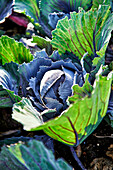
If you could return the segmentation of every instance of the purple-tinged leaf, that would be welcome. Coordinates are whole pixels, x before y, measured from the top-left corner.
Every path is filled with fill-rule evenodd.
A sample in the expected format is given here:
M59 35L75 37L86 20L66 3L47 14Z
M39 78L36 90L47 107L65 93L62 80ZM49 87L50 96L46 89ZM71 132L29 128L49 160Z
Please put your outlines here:
M107 114L105 118L105 119L112 128L113 128L113 86L112 84L111 91L108 107Z
M27 28L27 26L29 22L27 18L25 17L27 16L24 16L18 13L14 12L12 12L12 13L9 17L10 21L11 20L20 26L22 26L26 28Z

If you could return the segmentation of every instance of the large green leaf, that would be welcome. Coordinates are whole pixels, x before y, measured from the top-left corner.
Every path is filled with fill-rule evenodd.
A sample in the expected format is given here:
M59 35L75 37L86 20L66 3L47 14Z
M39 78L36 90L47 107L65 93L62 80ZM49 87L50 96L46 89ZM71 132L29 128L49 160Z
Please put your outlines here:
M30 62L33 58L32 53L31 55L30 50L25 47L22 43L18 42L13 39L8 37L9 36L2 36L0 39L0 60L2 60L2 64L8 63L12 61L16 63L19 63L20 64L24 62Z
M77 145L83 141L87 136L89 136L98 125L106 114L107 109L108 105L111 87L112 78L112 74L110 73L107 78L100 75L97 75L97 77L93 86L93 87L89 84L88 79L88 74L86 77L86 81L83 87L80 87L76 84L73 88L74 95L73 96L69 98L69 102L72 103L67 110L66 110L58 117L54 119L50 120L42 125L35 128L34 127L31 129L31 125L27 126L28 127L23 129L30 130L36 130L34 131L40 130L44 130L45 133L51 137L59 141L69 145ZM22 121L19 120L19 118L23 113L27 118L27 113L24 108L25 107L26 107L23 102L18 103L19 107L17 108L17 104L14 105L13 110L13 118L18 121L22 122L25 126L26 123L26 118ZM21 108L21 113L19 108L20 106ZM38 120L37 118L37 122L38 124ZM32 111L31 114L33 114ZM20 112L20 116L17 115L19 115Z
M68 17L66 17L63 19L58 21L58 23L56 28L53 32L52 30L52 35L53 37L51 42L53 46L54 47L58 49L60 55L61 54L66 52L66 51L74 53L80 60L86 52L88 52L90 56L92 53L95 57L97 51L102 50L109 41L111 34L113 23L113 16L110 11L109 8L111 7L103 5L97 10L97 9L86 12L82 9L80 9L79 13L73 12L72 14L71 12L71 17L68 21Z
M0 156L0 169L4 170L8 169L15 170L15 169L20 170L38 170L43 169L48 170L46 169L53 170L72 170L72 166L71 168L65 161L61 159L55 160L53 153L45 147L43 143L35 140L30 140L26 145L24 144L18 144L11 146L8 148L4 146L2 149Z

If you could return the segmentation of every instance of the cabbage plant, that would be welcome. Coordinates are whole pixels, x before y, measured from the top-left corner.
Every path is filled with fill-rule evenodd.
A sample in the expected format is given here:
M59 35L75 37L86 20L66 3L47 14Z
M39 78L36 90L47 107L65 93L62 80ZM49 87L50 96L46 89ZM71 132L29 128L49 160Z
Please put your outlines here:
M97 0L83 2L78 0L75 4L70 0L61 1L59 0L54 1L42 0L41 1L35 0L31 1L15 0L15 5L14 10L22 12L24 9L27 15L34 19L34 23L38 23L42 26L44 33L51 38L52 34L52 41L43 39L38 37L37 45L41 41L41 47L48 45L48 49L52 43L52 49L55 50L49 57L44 50L36 52L34 56L30 54L29 50L25 48L22 44L15 41L5 36L0 38L0 47L1 51L0 56L1 61L0 72L0 107L13 107L13 112L12 117L19 122L22 123L25 130L34 131L42 130L50 137L72 147L80 144L95 130L107 113L112 126L112 109L113 107L112 102L113 98L112 94L113 68L109 69L110 65L105 67L105 52L111 36L113 21L113 15L110 8L111 1L107 0L105 1L101 0L100 4L105 4L100 6ZM45 5L47 5L47 10L45 10Z
M0 82L1 86L1 96L5 92L4 98L0 97L1 107L7 107L11 106L18 101L21 101L13 106L13 118L23 124L25 130L39 130L43 129L45 133L46 133L53 138L58 140L69 145L76 146L84 140L88 136L89 136L98 125L106 114L107 109L108 105L111 88L112 78L112 72L107 76L102 76L101 66L95 69L99 70L95 73L96 79L90 82L92 73L87 73L87 69L81 65L84 65L82 59L80 63L72 63L70 59L63 61L65 60L52 61L47 55L45 51L41 51L36 53L35 58L29 63L24 63L20 65L12 62L6 64L0 68L1 76ZM104 91L105 87L107 89L105 93ZM22 99L22 97L28 97Z
M112 74L109 74L108 77L104 77L100 75L98 75L95 81L93 87L88 81L88 74L86 77L85 84L81 87L77 85L77 84L73 86L73 96L68 97L68 101L71 105L59 115L59 116L52 120L50 120L44 123L44 121L41 114L39 114L28 99L23 98L23 100L13 106L13 118L23 124L25 130L31 130L35 131L43 129L45 133L46 133L51 137L58 140L59 141L69 145L76 146L82 142L87 136L89 136L98 125L106 114L107 109L108 105L111 88L112 78ZM106 93L104 89L108 89L106 91Z
M53 46L57 47L60 54L64 56L65 60L61 60L55 61L55 51L52 55L50 59L44 51L37 53L32 61L28 63L19 64L11 62L0 67L1 75L0 83L1 87L1 107L12 107L13 104L21 100L22 97L27 97L20 102L14 105L14 111L13 118L25 124L25 129L30 130L38 130L42 129L50 136L64 143L76 146L84 140L97 126L106 114L110 94L112 75L104 77L97 71L101 70L101 65L104 64L104 54L110 38L112 28L113 18L108 6L102 5L98 10L92 9L86 13L81 7L78 13L75 12L71 13L71 19L65 18L58 22L57 28L53 32L53 38L52 42ZM21 118L27 116L27 111L30 118L34 114L33 119L23 119ZM103 89L107 87L106 98L103 96ZM50 126L56 127L55 131L51 130ZM89 16L93 16L95 18L91 21ZM48 121L48 119L54 118L56 116L60 117ZM56 125L54 125L54 121L58 123L58 130ZM89 119L84 123L84 117ZM60 122L64 122L64 126L61 126ZM61 128L61 135L59 130L59 126L64 128ZM62 131L62 129L65 130L67 125L67 132ZM90 24L95 27L91 30ZM95 118L87 115L95 115ZM71 60L65 58L70 58L71 54L72 56ZM104 85L101 88L101 81ZM106 26L109 28L106 32ZM7 55L4 52L2 56ZM58 54L59 58L63 57ZM86 27L88 31L84 31ZM100 89L100 93L96 94ZM24 109L26 110L25 115L24 114ZM17 59L14 54L14 59ZM35 114L37 118L35 121ZM32 123L34 120L36 124ZM75 22L75 21L77 21L77 26ZM97 77L96 74L100 74ZM2 97L4 92L4 98ZM91 103L97 103L94 105ZM81 105L81 109L78 107ZM65 57L67 52L67 57ZM81 126L79 126L81 121Z
M106 114L107 109L111 90L111 86L113 77L111 72L106 76L102 76L102 66L100 68L95 76L96 77L93 83L89 83L91 74L86 73L82 65L82 59L80 64L76 63L72 63L69 59L64 61L62 60L56 61L52 61L47 55L44 51L36 53L34 60L29 63L24 63L20 65L12 62L0 67L0 71L2 72L0 82L2 88L1 93L5 91L7 95L0 99L2 105L4 100L7 105L7 99L10 100L11 104L15 103L13 109L13 113L12 117L19 122L23 124L25 130L35 131L39 130L43 130L46 134L53 138L70 146L77 146L85 140L96 128L102 120ZM18 101L13 99L17 98L21 102L16 103ZM26 96L25 97L21 99L22 96Z
M76 66L70 61L64 61L62 60L53 62L47 55L45 51L41 51L43 52L37 52L36 56L35 54L35 59L28 63L24 63L20 65L17 64L12 62L4 65L5 66L1 66L0 71L2 73L0 77L0 83L3 90L4 91L10 90L6 98L9 102L10 103L5 102L5 96L3 101L2 97L1 100L1 107L12 106L13 102L15 103L15 98L17 95L19 100L21 96L27 97L28 96L33 102L36 106L38 111L43 112L44 110L51 109L55 109L56 107L56 111L53 111L54 114L59 115L62 111L68 107L66 100L67 100L68 96L72 96L72 87L79 79L79 85L80 83L81 87L84 82L84 76L82 72L81 67L80 65ZM12 95L12 103L10 99Z

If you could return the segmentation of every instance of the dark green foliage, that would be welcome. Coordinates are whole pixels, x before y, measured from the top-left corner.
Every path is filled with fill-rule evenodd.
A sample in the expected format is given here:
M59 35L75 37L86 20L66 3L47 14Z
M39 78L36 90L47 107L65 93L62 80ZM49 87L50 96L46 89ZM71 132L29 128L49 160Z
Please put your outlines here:
M0 169L6 170L7 169L16 170L14 169L20 170L25 169L23 170L28 170L28 169L32 170L36 169L38 170L42 169L57 170L72 170L72 169L65 161L61 159L55 160L55 159L52 152L45 147L42 142L36 141L37 140L32 140L25 144L18 144L11 146L8 148L4 146L2 149L0 156Z

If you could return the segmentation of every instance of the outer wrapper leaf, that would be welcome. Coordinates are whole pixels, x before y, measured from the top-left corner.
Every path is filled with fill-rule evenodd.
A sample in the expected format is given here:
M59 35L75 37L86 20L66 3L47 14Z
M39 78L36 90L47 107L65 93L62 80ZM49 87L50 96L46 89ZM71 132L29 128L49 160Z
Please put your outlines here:
M82 142L83 140L93 132L106 114L107 109L108 105L111 87L112 78L112 74L109 74L108 77L102 77L101 75L97 76L96 80L93 87L88 83L88 77L87 77L85 85L81 88L76 85L72 88L74 88L74 95L68 99L70 100L68 101L72 102L68 109L63 112L60 116L52 120L50 120L42 125L38 127L31 129L31 125L29 129L34 131L40 130L44 130L45 133L51 137L59 141L69 145L75 146ZM19 121L18 117L16 117L15 106L14 104L13 113L13 118L18 121ZM81 93L77 94L76 95L76 91L78 92L77 88L81 89ZM25 122L22 122L24 126ZM24 113L24 108L23 110L23 115ZM20 112L18 109L18 113Z
M54 1L50 0L51 1L47 0L41 0L40 5L41 10L42 14L46 17L50 14L49 13L57 12L61 12L68 13L74 11L78 11L78 7L81 7L85 9L83 10L87 10L91 7L92 3L91 5L91 0L87 1L89 0L83 1L82 2L79 0L74 1L72 0L63 0L65 1L61 0L52 0Z
M100 1L96 0L93 0L93 4L92 8L97 8L98 10L99 5L102 4L107 5L111 5L111 1L113 0L98 0Z
M90 56L92 53L95 57L97 51L102 50L102 48L106 45L104 44L108 44L111 34L113 22L113 16L110 11L109 8L109 6L100 6L100 7L97 11L97 9L86 12L82 9L80 9L79 13L73 12L72 14L71 12L71 17L68 21L68 18L66 17L63 19L58 21L57 27L56 28L52 33L53 38L51 44L52 42L53 47L58 48L59 54L65 53L66 51L74 53L80 60L86 52L88 52Z
M97 54L96 58L93 54L91 55L90 55L87 53L85 53L81 60L81 62L83 69L84 73L89 73L90 77L89 75L89 80L92 85L95 79L95 76L98 72L100 68L101 67L102 70L102 67L101 66L104 65L105 61L105 52L107 45L106 43L104 46L99 52L97 50Z
M31 17L34 21L36 24L38 21L39 14L38 1L36 0L25 0L27 1L23 0L15 0L14 10L17 12L22 13L20 12L24 12L27 16Z
M83 9L87 11L92 6L91 1L91 0L82 1L78 0L75 1L71 0L41 0L40 3L41 15L41 19L45 21L45 24L48 20L48 17L50 13L58 12L62 12L66 14L70 14L69 13L74 11L78 12L78 7L80 7L85 8ZM53 20L55 19L54 17Z
M8 37L9 36L2 36L0 39L0 59L2 60L2 64L8 63L12 61L16 63L19 63L20 64L24 62L30 62L33 58L32 54L31 54L29 49L28 49L21 43L19 43L13 39Z
M35 25L36 29L38 29L44 36L45 32L50 38L51 36L51 30L49 30L47 25L43 22L41 21L40 16L39 4L39 0L26 0L28 1L20 0L15 0L15 2L14 11L22 13L25 13L28 17L31 22Z
M78 8L81 7L86 11L90 9L91 7L93 8L97 8L98 10L99 5L102 4L106 5L110 5L110 2L112 1L108 0L92 0L94 1L90 0L83 1L77 0L76 1L70 0L63 0L65 1L61 0L41 0L40 3L41 15L46 18L47 21L48 19L48 17L50 13L59 12L64 12L66 14L74 11L78 12Z
M51 37L51 30L55 29L56 25L58 21L59 20L65 17L66 16L70 17L70 12L76 11L77 13L78 11L78 7L81 7L85 9L86 10L90 9L92 5L91 0L82 1L78 0L75 1L71 0L41 0L40 3L39 8L40 6L40 20L39 18L40 25L41 25L48 36Z
M72 170L72 166L71 168L65 161L61 159L55 160L54 156L51 151L46 148L43 143L35 140L32 140L28 142L27 145L23 144L18 144L10 147L9 149L4 146L0 155L0 168L4 170L8 169L15 170L15 169L22 170L22 169L27 170L32 170L37 169L37 170L41 169L58 170Z
M5 0L0 0L0 23L4 22L5 18L9 16L12 12L13 2L13 0L7 0L3 1Z
M0 67L0 107L12 107L14 103L19 102L21 99L22 98L17 95L18 93L17 87L18 85L17 81L19 80L14 79L13 74L17 73L16 72L16 69L15 69L17 65L12 63L9 65L12 65L14 73L12 73L12 75L8 73L5 69L2 68L4 67ZM8 67L7 65L6 67ZM18 79L18 77L16 78Z
M20 101L21 99L22 98L17 95L15 95L13 91L5 89L1 86L0 87L0 108L6 107L4 108L8 107L12 107L14 103L16 103Z
M26 122L25 126L26 130L31 124L31 128L37 124L38 127L39 125L43 124L43 120L42 117L38 111L37 113L37 110L33 107L31 102L25 98L25 99L22 100L22 102L18 103L15 104L15 117L18 117L18 119L21 123L22 122L23 125L24 121L25 120L26 120L25 123ZM23 114L23 110L24 108L24 112Z
M50 42L52 41L49 39L44 39L43 37L37 36L33 36L33 41L32 42L37 44L37 45L40 49L44 49L45 48L48 55L50 55L52 52L52 46Z

